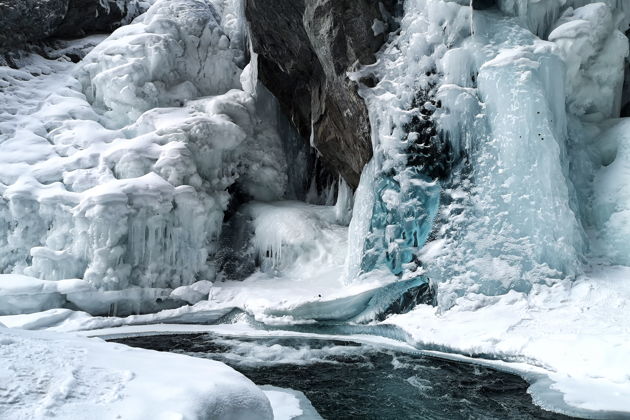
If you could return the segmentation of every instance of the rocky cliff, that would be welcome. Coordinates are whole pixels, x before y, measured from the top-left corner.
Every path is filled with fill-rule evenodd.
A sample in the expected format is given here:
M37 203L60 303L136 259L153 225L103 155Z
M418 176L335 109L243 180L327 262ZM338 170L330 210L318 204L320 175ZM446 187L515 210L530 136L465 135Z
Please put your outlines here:
M357 84L349 79L347 74L359 66L375 62L374 53L380 49L390 28L389 17L394 11L395 1L391 0L380 2L372 0L248 0L246 4L246 15L250 25L250 34L254 52L258 54L259 78L277 97L286 113L304 138L310 138L312 144L321 154L326 163L340 174L351 186L357 187L363 166L372 156L368 113L363 100L357 93Z
M139 0L109 0L105 1L95 0L10 0L0 2L0 50L7 50L21 47L25 43L40 41L51 36L70 37L76 37L91 33L110 32L120 25L128 23L146 8L147 4Z

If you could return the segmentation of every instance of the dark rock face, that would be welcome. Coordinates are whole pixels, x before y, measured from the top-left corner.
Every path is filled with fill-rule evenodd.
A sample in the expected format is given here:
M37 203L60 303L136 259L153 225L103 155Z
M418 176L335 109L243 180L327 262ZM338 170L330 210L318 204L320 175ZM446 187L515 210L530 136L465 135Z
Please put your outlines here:
M56 30L54 36L71 37L82 36L91 33L104 33L111 32L118 27L129 22L135 17L142 12L141 8L136 0L128 0L124 2L108 1L104 7L99 0L69 0L68 5L68 10L62 23Z
M110 32L117 27L128 22L143 11L139 0L127 0L123 2L110 0L102 4L100 0L2 0L0 4L0 49L6 50L19 48L25 44L42 40L52 36L69 37L78 37L91 33Z
M353 187L357 186L362 168L372 155L369 119L366 106L357 92L357 85L348 79L346 72L355 70L358 66L375 62L374 53L384 44L387 16L394 9L395 1L357 0L247 0L246 15L250 23L253 50L259 55L259 78L278 99L283 109L304 138L313 138L313 144L321 154L324 162L339 173Z
M477 10L481 10L490 8L496 6L496 0L472 0L472 5L473 9Z
M61 23L66 13L68 4L68 0L10 0L0 2L0 48L5 47L11 47L22 44L29 41L39 40L48 37Z
M626 61L625 69L624 84L623 84L621 108L621 117L630 117L630 61ZM625 33L626 37L628 37L630 43L630 28Z

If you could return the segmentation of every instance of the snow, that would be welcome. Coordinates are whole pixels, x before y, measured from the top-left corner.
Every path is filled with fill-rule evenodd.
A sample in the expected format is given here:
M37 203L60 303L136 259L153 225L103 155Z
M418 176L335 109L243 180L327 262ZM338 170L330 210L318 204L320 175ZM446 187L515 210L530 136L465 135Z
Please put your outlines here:
M272 408L265 394L245 377L222 363L174 354L135 349L122 345L106 343L100 340L46 332L30 332L0 328L0 374L2 385L0 389L0 412L3 418L28 419L57 417L69 419L80 418L106 419L123 418L128 419L221 418L244 419L273 419Z

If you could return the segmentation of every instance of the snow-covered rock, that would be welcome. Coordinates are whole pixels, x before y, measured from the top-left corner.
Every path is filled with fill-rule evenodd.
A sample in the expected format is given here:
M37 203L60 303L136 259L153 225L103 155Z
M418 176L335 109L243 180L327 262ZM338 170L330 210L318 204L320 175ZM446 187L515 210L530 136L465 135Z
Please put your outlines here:
M173 290L170 295L171 298L180 299L189 303L190 304L194 304L200 301L207 299L211 290L213 285L211 281L203 280L193 284L189 286L181 286Z

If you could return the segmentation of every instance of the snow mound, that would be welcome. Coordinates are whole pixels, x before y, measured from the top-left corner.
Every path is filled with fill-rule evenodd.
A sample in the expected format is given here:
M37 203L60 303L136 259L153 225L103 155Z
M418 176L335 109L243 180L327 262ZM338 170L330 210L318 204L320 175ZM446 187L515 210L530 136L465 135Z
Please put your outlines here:
M197 419L274 419L272 409L266 395L245 377L222 363L175 354L135 349L122 345L105 343L99 339L88 339L54 333L18 331L0 327L0 377L4 387L0 395L0 412L3 418L26 419L55 417L69 419L89 418L98 419L172 419L176 418Z

